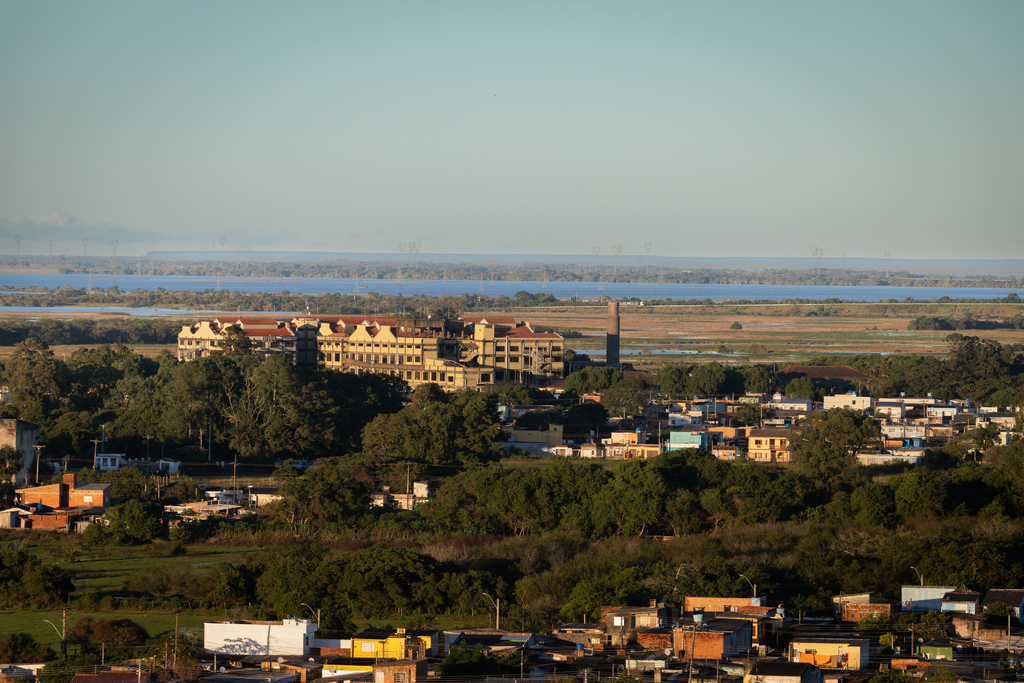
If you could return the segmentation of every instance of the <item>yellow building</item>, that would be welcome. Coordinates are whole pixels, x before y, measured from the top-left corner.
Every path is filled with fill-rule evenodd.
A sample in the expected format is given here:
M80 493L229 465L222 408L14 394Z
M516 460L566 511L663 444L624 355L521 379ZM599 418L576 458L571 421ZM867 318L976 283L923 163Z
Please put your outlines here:
M425 383L435 383L447 390L471 389L496 383L545 384L561 379L564 374L564 339L556 333L535 332L527 323L504 317L465 317L458 320L426 319L367 318L339 316L332 319L320 318L319 349L323 367L346 372L383 374L400 378L413 386Z
M869 639L831 638L805 638L797 637L791 642L789 650L789 658L790 662L810 663L820 668L843 669L859 669L867 667L869 662Z
M224 318L184 326L178 336L178 359L187 361L217 353L230 329L237 328L252 341L253 352L264 360L273 355L282 355L293 364L361 374L372 373L398 377L414 387L424 383L435 383L447 390L473 389L498 383L545 385L561 379L565 375L564 339L554 332L535 332L529 324L506 317L465 317L459 320L368 317L360 316L301 316L287 320L268 318Z
M245 334L251 342L253 353L263 360L275 355L280 355L293 365L304 366L315 366L317 362L317 336L318 326L316 321L302 320L282 321L272 318L219 318L212 321L201 321L193 325L184 325L178 336L178 359L186 361L209 356L218 352L231 328L236 328Z
M436 631L408 631L403 627L394 631L387 629L368 629L352 637L351 656L355 658L391 659L420 659L430 656L437 656L437 647L438 635Z
M763 429L751 429L748 435L748 458L755 461L768 463L775 462L783 463L792 461L789 446L789 438L794 430L778 428L765 428Z

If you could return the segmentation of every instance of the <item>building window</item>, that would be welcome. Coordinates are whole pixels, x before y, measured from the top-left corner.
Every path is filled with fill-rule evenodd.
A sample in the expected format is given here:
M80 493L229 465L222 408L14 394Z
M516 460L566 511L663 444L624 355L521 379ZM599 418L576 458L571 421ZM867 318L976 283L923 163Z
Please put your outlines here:
M455 379L454 376L449 375L447 378L448 383L454 383Z
M496 363L504 363L505 359L505 357L503 356L496 356Z
M430 374L432 383L437 381L437 373L435 372L431 372Z
M519 349L518 345L510 345L509 348L509 352L517 352L520 350Z
M509 362L514 364L519 362L519 356L509 356Z
M490 373L481 373L480 377L480 381L483 383L489 383L490 381Z
M394 672L394 683L407 683L407 676L406 672Z

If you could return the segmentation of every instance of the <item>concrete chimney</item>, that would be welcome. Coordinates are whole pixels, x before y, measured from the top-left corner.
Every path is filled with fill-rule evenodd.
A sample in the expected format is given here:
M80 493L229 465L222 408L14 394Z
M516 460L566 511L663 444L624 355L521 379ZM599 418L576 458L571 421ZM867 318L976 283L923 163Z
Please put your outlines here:
M619 353L619 338L620 330L619 303L613 300L609 305L607 324L606 345L606 364L610 367L618 368L620 364Z

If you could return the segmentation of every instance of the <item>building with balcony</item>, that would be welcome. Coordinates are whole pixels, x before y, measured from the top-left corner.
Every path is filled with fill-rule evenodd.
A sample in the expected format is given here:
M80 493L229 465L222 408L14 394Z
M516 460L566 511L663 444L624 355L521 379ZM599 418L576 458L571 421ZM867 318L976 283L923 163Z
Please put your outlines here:
M529 324L506 317L469 316L456 320L426 318L410 319L337 316L320 318L319 353L323 368L346 372L384 374L402 379L412 386L433 382L447 390L471 389L498 383L545 385L564 377L564 339L555 332L535 332Z

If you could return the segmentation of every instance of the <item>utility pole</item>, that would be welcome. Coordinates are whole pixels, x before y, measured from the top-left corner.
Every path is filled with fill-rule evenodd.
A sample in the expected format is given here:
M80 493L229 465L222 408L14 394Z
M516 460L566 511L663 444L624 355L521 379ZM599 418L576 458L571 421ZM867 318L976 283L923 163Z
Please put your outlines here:
M233 464L232 489L232 500L234 504L237 504L237 488L236 484L237 466L237 454L236 452Z
M97 439L90 440L94 443L94 460L93 469L96 470L97 468L97 463L98 445L101 440Z
M32 445L36 450L36 461L35 463L36 467L35 478L35 482L38 486L39 480L39 461L41 456L40 452L46 447L39 445Z
M62 624L62 628L58 631L56 626L51 622L49 620L43 619L46 623L50 624L57 632L61 639L61 651L62 659L66 659L67 655L66 638L66 629L67 613L72 610L66 606L61 609L62 614L61 618Z
M174 647L173 670L177 673L177 664L178 642L178 635L179 631L178 624L178 619L180 614L180 610L177 610L174 612L175 616L175 628Z

